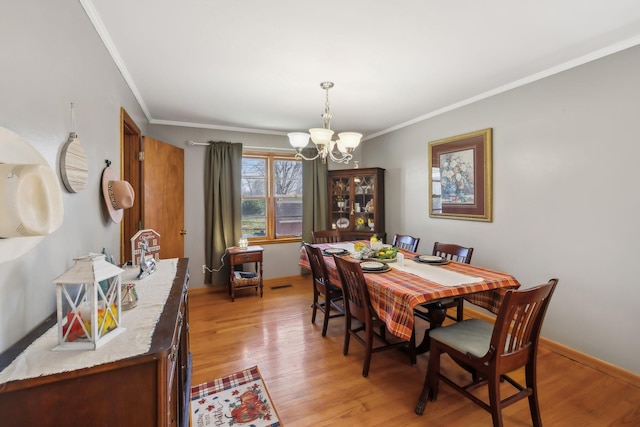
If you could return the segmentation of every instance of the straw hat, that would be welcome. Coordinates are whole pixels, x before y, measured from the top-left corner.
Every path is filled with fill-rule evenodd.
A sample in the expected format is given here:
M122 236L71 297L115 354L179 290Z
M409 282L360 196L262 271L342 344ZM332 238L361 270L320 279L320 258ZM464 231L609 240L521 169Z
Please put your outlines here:
M5 128L0 127L0 263L14 260L33 248L47 235L58 229L62 223L64 215L64 208L61 189L56 175L47 163L46 159L23 138Z
M57 177L49 166L38 164L18 164L9 163L0 165L0 201L4 201L0 205L0 238L39 236L47 235L58 229L63 219L63 203Z
M133 207L135 197L135 193L130 183L126 181L118 180L114 170L107 166L104 170L102 176L102 189L103 195L107 209L111 218L114 223L121 223L123 216L123 210Z

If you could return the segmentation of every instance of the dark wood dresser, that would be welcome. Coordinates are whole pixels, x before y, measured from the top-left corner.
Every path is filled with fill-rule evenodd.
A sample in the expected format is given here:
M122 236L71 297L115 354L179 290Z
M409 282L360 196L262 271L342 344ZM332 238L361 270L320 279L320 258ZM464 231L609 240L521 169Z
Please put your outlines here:
M77 370L4 383L0 385L0 425L4 427L44 426L59 427L84 426L137 427L150 426L189 426L189 402L191 374L191 357L189 348L188 293L188 258L182 258L177 261L177 272L158 321L153 331L149 350L145 353L115 361ZM39 327L0 356L0 371L10 364L33 341L55 324L56 318L55 314Z

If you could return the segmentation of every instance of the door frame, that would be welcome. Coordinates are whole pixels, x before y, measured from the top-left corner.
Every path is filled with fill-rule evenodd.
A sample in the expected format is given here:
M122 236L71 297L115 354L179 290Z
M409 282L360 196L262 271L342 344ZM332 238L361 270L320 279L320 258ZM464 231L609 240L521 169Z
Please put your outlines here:
M132 260L130 238L138 231L143 228L142 220L144 216L144 172L139 154L144 152L142 133L140 129L122 106L121 109L120 121L121 159L121 166L122 179L128 181L133 187L135 194L134 204L132 208L124 210L123 220L120 229L120 263L123 264Z

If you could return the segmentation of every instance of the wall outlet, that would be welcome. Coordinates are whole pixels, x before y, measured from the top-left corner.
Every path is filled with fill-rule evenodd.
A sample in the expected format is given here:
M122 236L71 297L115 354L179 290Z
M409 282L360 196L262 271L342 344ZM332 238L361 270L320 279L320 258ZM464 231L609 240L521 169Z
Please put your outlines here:
M206 274L206 265L202 265L202 273L205 274Z

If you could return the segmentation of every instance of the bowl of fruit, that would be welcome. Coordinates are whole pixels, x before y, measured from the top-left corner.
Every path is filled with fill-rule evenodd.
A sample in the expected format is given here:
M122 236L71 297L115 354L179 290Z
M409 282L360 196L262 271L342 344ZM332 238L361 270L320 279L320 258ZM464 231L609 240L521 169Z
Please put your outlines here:
M389 263L390 262L395 262L397 259L397 248L389 245L385 245L380 249L375 251L370 258L377 261Z

